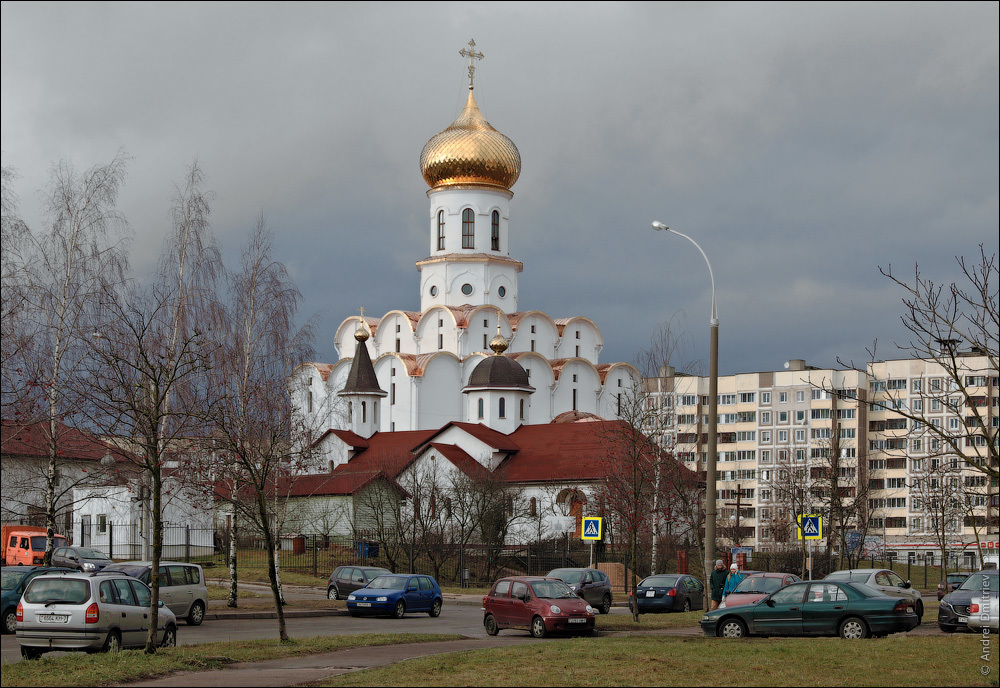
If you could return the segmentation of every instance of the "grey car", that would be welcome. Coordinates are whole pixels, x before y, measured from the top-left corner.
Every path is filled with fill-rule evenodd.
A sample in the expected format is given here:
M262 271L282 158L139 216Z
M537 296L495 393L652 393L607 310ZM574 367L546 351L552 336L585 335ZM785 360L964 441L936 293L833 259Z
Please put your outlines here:
M113 563L112 559L99 550L87 547L58 547L53 552L51 565L67 567L87 572L100 570Z
M585 600L602 614L609 614L612 604L612 593L610 580L606 573L598 569L586 568L559 568L546 573L546 577L556 578L568 584L576 594Z
M184 618L188 625L197 626L203 622L207 605L208 593L201 565L182 562L162 561L159 568L159 599L179 618ZM104 570L123 573L137 578L145 584L150 585L151 561L134 561L112 564Z
M327 597L332 600L345 599L353 592L367 586L369 582L381 575L393 573L387 569L379 567L357 566L345 566L335 568L328 579Z
M124 648L145 646L149 626L151 591L144 583L125 574L98 572L46 573L36 577L29 583L17 607L16 637L24 659L36 659L48 651L114 652ZM162 646L175 646L177 638L177 624L175 615L161 603L158 612L156 642Z
M910 581L905 580L893 571L886 569L866 569L858 568L832 572L826 576L826 579L835 580L848 580L861 583L893 597L907 598L913 601L915 610L918 620L922 620L924 610L920 592L912 587Z

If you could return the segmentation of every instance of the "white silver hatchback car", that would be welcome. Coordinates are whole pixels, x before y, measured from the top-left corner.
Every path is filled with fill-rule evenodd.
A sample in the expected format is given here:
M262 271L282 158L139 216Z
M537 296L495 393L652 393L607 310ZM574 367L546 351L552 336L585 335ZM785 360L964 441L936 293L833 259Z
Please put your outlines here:
M112 652L123 648L144 646L150 625L150 590L144 583L125 574L97 572L46 573L33 579L25 590L16 612L16 637L24 659L35 659L50 651ZM177 624L175 615L161 602L158 610L157 641L160 646L176 646Z

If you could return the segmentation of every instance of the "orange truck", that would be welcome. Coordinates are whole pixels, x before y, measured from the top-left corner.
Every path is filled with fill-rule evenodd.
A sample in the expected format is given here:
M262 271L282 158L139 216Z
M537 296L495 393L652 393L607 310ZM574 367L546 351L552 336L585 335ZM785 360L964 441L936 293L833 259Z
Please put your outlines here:
M44 556L46 543L46 528L38 526L29 526L14 524L5 524L0 527L0 547L2 547L2 566L33 565L41 565ZM63 547L67 545L67 540L63 535L55 534L54 547Z

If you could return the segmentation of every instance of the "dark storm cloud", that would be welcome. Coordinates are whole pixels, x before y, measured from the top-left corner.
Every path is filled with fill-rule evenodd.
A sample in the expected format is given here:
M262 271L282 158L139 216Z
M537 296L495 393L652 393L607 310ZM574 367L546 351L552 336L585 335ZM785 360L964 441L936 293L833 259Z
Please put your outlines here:
M836 356L860 359L876 337L884 356L901 337L899 295L878 272L879 265L910 270L916 261L939 281L956 278L954 255L974 255L981 241L996 251L998 218L998 18L997 3L478 4L3 4L2 143L5 165L18 169L23 213L38 225L36 195L52 162L66 157L82 168L109 159L122 147L134 158L121 203L137 234L135 264L141 273L155 262L174 180L197 157L215 193L213 224L227 254L234 254L257 212L263 210L305 298L304 312L327 312L319 343L323 359L333 360L332 329L361 304L371 313L418 308L416 261L428 254L427 199L416 161L425 141L450 123L464 103L467 81L459 51L472 36L486 56L477 70L477 100L489 121L516 142L524 160L512 207L512 252L524 262L519 305L559 316L592 316L605 334L603 361L630 360L658 324L681 310L700 350L707 349L708 275L700 254L685 240L650 230L656 218L696 239L711 258L719 293L722 372L774 369L791 357L833 366Z

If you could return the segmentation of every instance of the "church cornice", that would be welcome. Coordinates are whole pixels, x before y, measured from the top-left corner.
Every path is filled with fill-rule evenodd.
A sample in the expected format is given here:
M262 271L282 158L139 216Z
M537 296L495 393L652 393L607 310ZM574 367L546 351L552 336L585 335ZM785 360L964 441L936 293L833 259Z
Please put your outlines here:
M492 255L483 253L449 253L449 254L438 256L431 256L415 263L419 272L426 266L441 263L480 263L505 265L514 267L519 272L523 272L523 263L517 260L501 256Z

